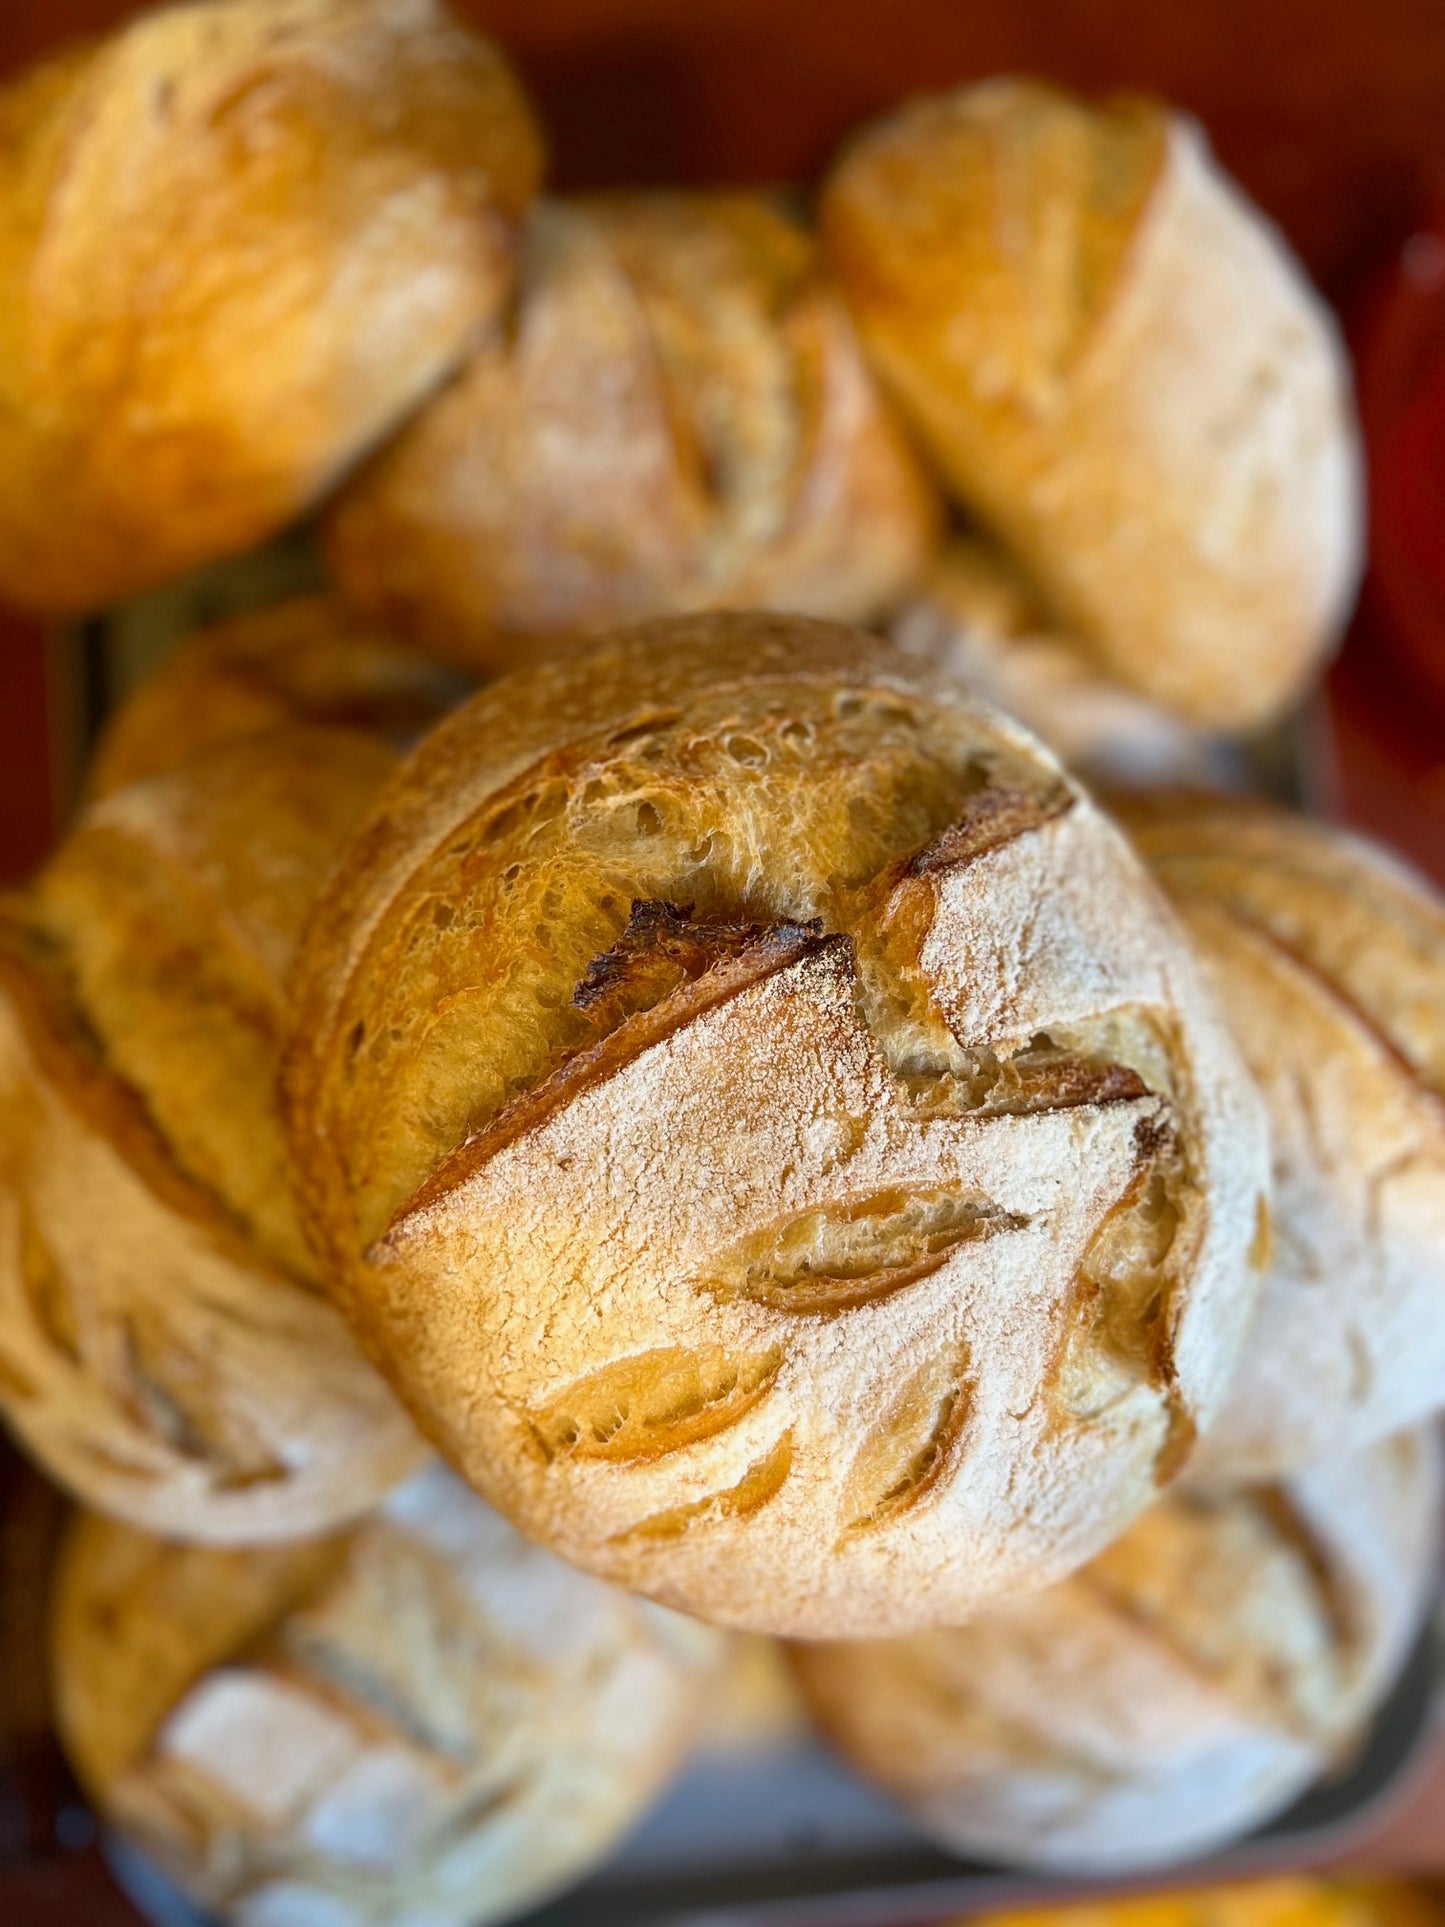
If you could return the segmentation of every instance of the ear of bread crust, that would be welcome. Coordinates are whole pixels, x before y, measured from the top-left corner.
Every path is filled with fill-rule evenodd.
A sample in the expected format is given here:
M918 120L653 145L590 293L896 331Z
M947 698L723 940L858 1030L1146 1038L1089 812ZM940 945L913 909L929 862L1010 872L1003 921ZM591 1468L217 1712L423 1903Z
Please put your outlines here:
M902 109L846 149L824 192L820 221L826 245L876 368L950 486L1022 559L1107 672L1197 724L1239 730L1261 726L1292 700L1334 642L1356 586L1361 556L1360 467L1347 367L1335 324L1273 232L1215 168L1198 128L1150 103L1114 102L1094 109L1035 84L998 81Z

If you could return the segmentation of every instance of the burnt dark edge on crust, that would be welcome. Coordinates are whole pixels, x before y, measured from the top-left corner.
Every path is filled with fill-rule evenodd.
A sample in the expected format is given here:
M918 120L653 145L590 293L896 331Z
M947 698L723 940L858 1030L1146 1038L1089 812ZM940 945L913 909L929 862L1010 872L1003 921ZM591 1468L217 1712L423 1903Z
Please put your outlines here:
M956 820L900 867L899 880L921 878L967 865L1067 814L1074 806L1074 794L1061 783L1042 793L1017 783L992 781L968 799Z
M656 1004L624 1019L596 1044L568 1059L539 1085L511 1102L481 1131L467 1138L396 1212L386 1231L367 1254L368 1262L382 1262L405 1238L407 1221L434 1206L510 1144L533 1131L591 1087L615 1074L624 1064L673 1035L678 1030L792 964L826 954L853 959L853 940L845 935L825 936L796 923L756 926L750 942L730 949L719 963L686 981Z

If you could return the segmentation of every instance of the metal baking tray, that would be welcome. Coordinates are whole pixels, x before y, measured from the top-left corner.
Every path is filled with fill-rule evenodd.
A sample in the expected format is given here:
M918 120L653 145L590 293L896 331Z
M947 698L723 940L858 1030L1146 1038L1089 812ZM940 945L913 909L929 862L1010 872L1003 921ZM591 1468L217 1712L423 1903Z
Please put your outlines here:
M1214 1856L1123 1880L1052 1879L947 1855L924 1841L892 1805L857 1781L822 1745L810 1742L762 1755L739 1753L704 1759L688 1769L605 1868L555 1902L516 1921L515 1927L923 1927L982 1910L1036 1905L1189 1880L1244 1876L1338 1860L1360 1843L1406 1789L1422 1757L1445 1672L1445 1639L1434 1625L1424 1635L1354 1756L1268 1826ZM159 1927L210 1927L129 1844L113 1837L105 1845L112 1870L135 1904Z

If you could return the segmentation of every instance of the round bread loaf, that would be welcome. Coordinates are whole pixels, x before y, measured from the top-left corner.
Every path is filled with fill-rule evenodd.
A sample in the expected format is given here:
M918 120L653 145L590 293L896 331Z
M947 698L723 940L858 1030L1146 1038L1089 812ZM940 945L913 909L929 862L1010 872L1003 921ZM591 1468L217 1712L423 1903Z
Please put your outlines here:
M0 93L0 596L42 611L83 611L258 543L293 519L462 360L474 336L500 313L514 279L517 225L540 180L540 142L524 97L496 49L457 26L435 0L224 0L162 8L51 62Z
M164 1544L92 1516L80 1520L62 1557L52 1618L58 1721L74 1767L105 1818L128 1832L185 1891L238 1927L392 1927L403 1919L438 1927L477 1927L525 1910L599 1861L662 1785L692 1733L723 1643L713 1631L600 1585L523 1540L443 1468L419 1473L349 1536L292 1547L226 1552Z
M420 1461L419 1438L315 1284L293 1205L274 1101L289 963L307 913L341 842L394 760L382 744L348 732L309 729L250 737L92 807L23 903L10 906L0 929L0 1408L39 1461L86 1502L151 1530L220 1542L322 1531L361 1512Z
M1441 1488L1437 1439L1425 1428L1298 1475L1284 1486L1174 1490L1084 1570L1045 1592L999 1604L959 1629L927 1631L904 1640L794 1648L794 1663L814 1714L856 1767L898 1797L925 1831L956 1851L1028 1866L1116 1872L1174 1861L1215 1848L1271 1817L1339 1760L1392 1682L1423 1616L1435 1573Z
M1334 323L1275 233L1216 169L1198 127L1152 103L1124 99L1096 109L1036 83L1000 80L908 106L854 140L826 184L820 216L825 245L876 368L947 481L1017 554L1108 673L1195 722L1233 730L1264 724L1298 694L1334 639L1355 589L1361 554L1360 468L1346 362Z
M534 637L700 608L762 606L859 621L884 610L916 578L936 531L933 495L876 393L843 308L819 280L811 237L760 196L644 193L538 206L528 226L514 328L482 344L464 372L340 496L326 527L326 551L343 592L368 616L401 626L471 667L536 660Z
M1206 734L1103 673L1042 602L1036 591L1002 552L975 538L958 538L935 561L918 590L897 612L889 631L898 645L1022 720L1072 768L1089 777L1123 783L1201 781L1220 759L1218 746Z
M222 621L194 636L114 714L101 737L86 778L90 795L98 798L157 774L234 738L299 723L353 727L384 736L402 746L461 699L470 686L415 649L357 619L334 597L312 594Z
M1264 1097L1272 1145L1274 1206L1272 1254L1259 1308L1230 1398L1203 1450L1210 1468L1246 1477L1270 1477L1330 1453L1355 1449L1445 1406L1445 906L1424 881L1365 843L1324 824L1255 803L1143 794L1120 804L1128 826L1181 914L1216 988L1237 1043Z
M1259 1108L1174 922L1124 842L1032 737L863 634L797 618L717 614L641 626L484 691L432 733L389 788L322 901L300 966L287 1107L304 1205L334 1287L367 1344L441 1451L523 1529L585 1568L725 1624L805 1635L890 1630L963 1616L997 1593L1056 1577L1116 1534L1181 1462L1224 1391L1257 1288L1249 1263L1267 1170Z

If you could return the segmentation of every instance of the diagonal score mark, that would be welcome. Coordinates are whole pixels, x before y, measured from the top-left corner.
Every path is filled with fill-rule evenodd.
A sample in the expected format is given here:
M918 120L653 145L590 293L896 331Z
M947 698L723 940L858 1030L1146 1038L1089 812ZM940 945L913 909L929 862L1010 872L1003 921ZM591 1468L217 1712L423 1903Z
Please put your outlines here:
M368 1257L373 1263L404 1237L408 1220L428 1211L473 1176L504 1148L541 1128L586 1091L606 1081L645 1052L715 1008L739 996L754 985L810 955L849 953L852 945L847 937L823 937L795 923L747 927L747 940L728 945L720 959L696 975L682 974L677 985L657 1001L623 1017L592 1046L563 1061L543 1082L505 1107L487 1126L465 1140L400 1208Z
M720 1301L745 1300L775 1311L802 1316L828 1316L877 1303L935 1274L961 1247L1024 1228L1028 1220L981 1195L946 1187L920 1190L884 1189L847 1204L821 1205L749 1234L725 1250L689 1284Z
M743 1520L756 1514L778 1494L790 1474L793 1457L793 1440L791 1427L763 1457L753 1463L736 1485L690 1503L664 1509L613 1535L609 1543L643 1540L676 1540L697 1528L729 1520Z
M895 1522L924 1502L947 1478L973 1410L974 1390L967 1347L942 1349L905 1382L902 1392L887 1406L856 1453L845 1479L841 1507L845 1520L838 1545Z
M634 900L626 929L613 948L594 957L572 992L572 1006L593 1026L595 1042L562 1058L542 1081L518 1096L454 1150L399 1209L369 1258L382 1261L408 1238L410 1228L508 1146L543 1127L591 1088L607 1081L648 1050L765 979L810 957L829 959L859 987L854 1008L871 1042L919 1114L1014 1113L1109 1104L1144 1096L1149 1086L1128 1066L1040 1035L1025 1049L1000 1060L987 1050L970 1052L968 1066L895 1062L887 1002L870 995L867 978L888 961L868 937L869 917L888 927L903 901L933 900L933 879L1042 828L1068 812L1075 800L1063 784L1042 792L994 774L966 802L954 822L933 841L891 866L853 899L847 921L864 920L853 934L825 932L821 920L760 922L694 916L691 906L653 898ZM932 1250L912 1258L893 1288L912 1283L938 1267ZM835 1292L815 1292L817 1310L847 1308L847 1274ZM986 1199L970 1237L1018 1226L992 1218ZM788 1309L807 1309L804 1293L784 1293ZM869 951L861 981L859 943ZM947 1058L961 1050L950 1037Z
M532 1440L548 1464L559 1458L625 1463L649 1462L732 1429L767 1396L784 1360L780 1347L757 1353L733 1353L720 1346L676 1347L654 1349L605 1365L577 1380L524 1414Z

